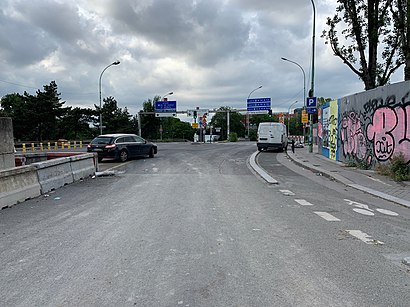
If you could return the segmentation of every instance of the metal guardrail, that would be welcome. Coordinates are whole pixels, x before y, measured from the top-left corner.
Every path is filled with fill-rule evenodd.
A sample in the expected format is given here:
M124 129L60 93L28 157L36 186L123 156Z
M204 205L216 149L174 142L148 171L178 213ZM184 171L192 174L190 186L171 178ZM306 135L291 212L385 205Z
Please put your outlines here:
M16 151L25 153L28 152L37 152L57 150L66 149L81 149L89 142L84 142L82 140L78 141L66 141L44 142L27 142L23 143L15 144L15 147Z

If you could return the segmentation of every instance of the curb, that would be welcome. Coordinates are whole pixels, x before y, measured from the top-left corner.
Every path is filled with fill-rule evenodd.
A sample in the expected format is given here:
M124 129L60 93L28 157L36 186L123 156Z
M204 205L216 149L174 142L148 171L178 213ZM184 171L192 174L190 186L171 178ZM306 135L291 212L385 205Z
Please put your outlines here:
M357 184L346 178L340 175L331 173L326 170L325 169L309 165L303 162L286 152L286 155L296 164L309 170L313 172L318 172L322 174L326 177L330 179L343 184L347 186L371 195L390 201L408 208L410 208L410 202L399 198L367 187Z
M256 151L251 156L249 160L250 164L254 171L258 173L267 183L272 184L278 184L278 181L273 178L263 169L256 163L256 157L259 153L260 152Z

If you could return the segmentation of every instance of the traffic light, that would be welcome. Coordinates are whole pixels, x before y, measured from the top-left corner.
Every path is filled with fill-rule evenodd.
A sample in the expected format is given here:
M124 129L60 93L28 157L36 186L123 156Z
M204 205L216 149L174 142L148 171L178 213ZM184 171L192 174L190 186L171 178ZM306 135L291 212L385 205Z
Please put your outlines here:
M193 117L196 121L197 115L197 111L194 111L193 113Z
M273 110L269 109L268 113L271 118L272 116L272 111Z

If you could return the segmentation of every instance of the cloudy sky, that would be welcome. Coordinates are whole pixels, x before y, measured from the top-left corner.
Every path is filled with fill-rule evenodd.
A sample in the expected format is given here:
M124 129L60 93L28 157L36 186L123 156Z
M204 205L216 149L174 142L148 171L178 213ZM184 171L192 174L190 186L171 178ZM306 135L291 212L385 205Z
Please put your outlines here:
M280 59L284 57L301 64L306 74L306 91L310 88L312 36L312 5L310 0L56 0L2 0L0 12L0 97L7 94L28 92L34 95L36 90L55 80L66 106L92 107L99 102L99 77L105 67L118 59L121 65L109 67L102 76L102 97L114 96L120 108L127 107L132 115L141 109L144 100L173 91L175 95L169 96L169 100L176 100L179 111L196 108L216 108L223 106L246 109L246 99L251 91L261 85L261 89L254 92L252 98L271 97L273 111L287 111L290 105L297 100L295 107L303 105L303 75L300 67ZM335 15L336 0L316 0L317 15L316 23L315 96L337 98L363 90L363 84L331 51L320 36L325 26L326 17ZM403 70L401 69L393 76L392 82L402 80Z

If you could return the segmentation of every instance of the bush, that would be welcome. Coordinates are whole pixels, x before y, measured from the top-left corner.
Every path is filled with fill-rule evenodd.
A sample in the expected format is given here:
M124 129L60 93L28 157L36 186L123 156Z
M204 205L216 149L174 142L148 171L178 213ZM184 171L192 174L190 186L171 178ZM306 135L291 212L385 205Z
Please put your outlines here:
M253 129L249 131L249 137L250 141L257 141L257 131Z
M379 165L376 167L376 171L380 174L391 177L393 180L398 181L406 181L410 180L410 174L409 167L406 163L406 161L403 153L399 153L399 154L392 157L389 161L389 162L383 165Z
M237 142L238 140L237 133L230 133L229 136L229 141L232 142Z

